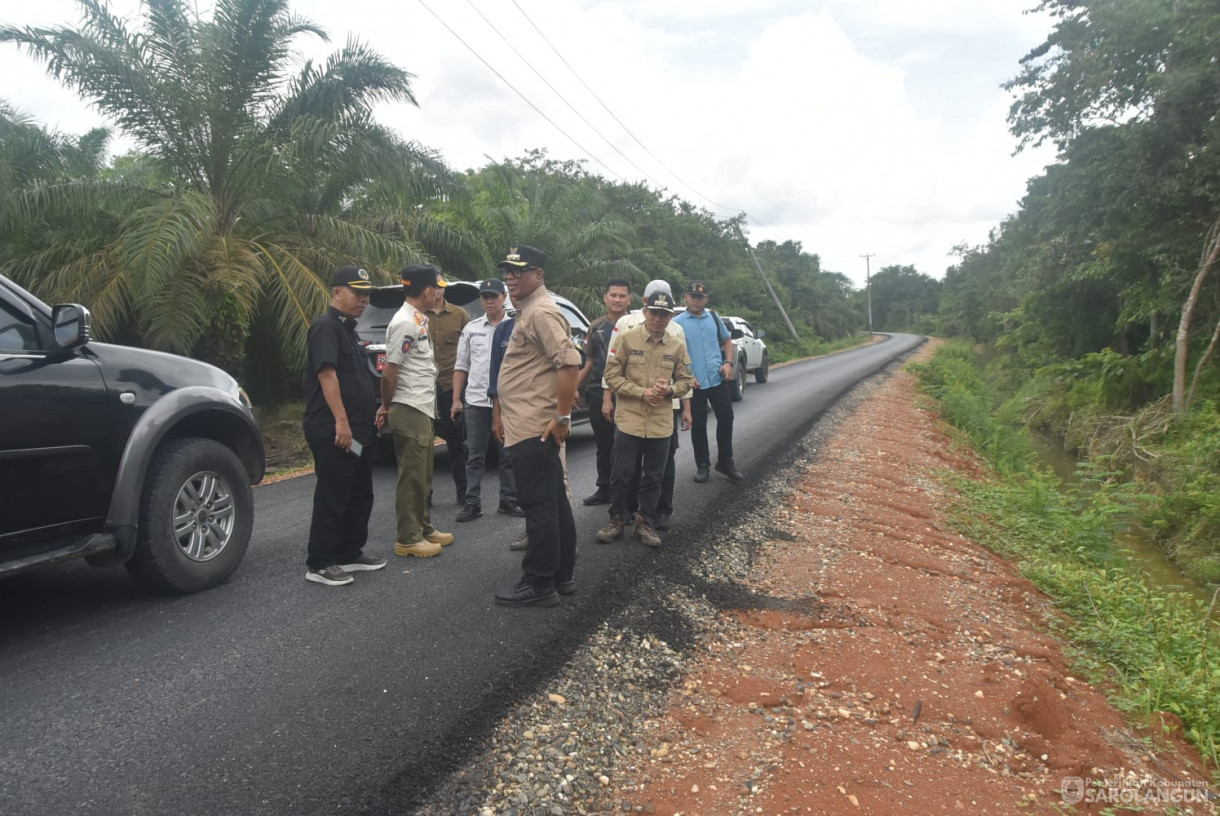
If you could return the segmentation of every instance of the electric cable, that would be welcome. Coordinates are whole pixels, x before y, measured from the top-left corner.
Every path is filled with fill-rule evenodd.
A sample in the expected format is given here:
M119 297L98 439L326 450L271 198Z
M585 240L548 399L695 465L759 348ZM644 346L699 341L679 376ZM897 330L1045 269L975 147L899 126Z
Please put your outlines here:
M537 113L570 141L587 156L601 166L619 181L623 181L622 177L617 174L605 163L564 130L544 113L473 48L451 27L434 11L422 0L417 1L475 56L494 74L511 89Z

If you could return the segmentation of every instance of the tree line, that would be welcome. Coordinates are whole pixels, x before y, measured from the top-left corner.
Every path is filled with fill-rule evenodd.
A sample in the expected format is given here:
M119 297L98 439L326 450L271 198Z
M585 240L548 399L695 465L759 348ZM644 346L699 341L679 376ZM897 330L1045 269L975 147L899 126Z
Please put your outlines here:
M860 301L846 276L821 270L819 258L793 241L749 244L743 217L722 219L681 199L637 184L610 183L577 163L551 160L542 150L461 173L450 168L439 153L377 124L371 106L386 100L415 105L410 74L352 38L321 63L297 62L292 44L302 37L328 37L320 28L292 13L286 0L219 0L209 18L200 18L185 0L158 0L142 5L140 19L130 24L112 15L102 0L79 0L82 21L77 27L0 27L0 41L21 48L118 126L138 148L107 161L110 132L101 128L76 137L50 131L0 100L0 271L51 302L78 301L92 308L98 337L200 357L230 370L264 401L286 398L295 387L309 322L329 303L328 275L338 266L355 262L387 285L405 263L434 262L455 280L488 277L510 242L546 248L550 286L596 315L605 280L623 276L639 286L657 277L679 284L695 276L710 282L716 303L767 330L778 360L846 336L864 324ZM802 340L792 340L748 253L751 248L789 312Z

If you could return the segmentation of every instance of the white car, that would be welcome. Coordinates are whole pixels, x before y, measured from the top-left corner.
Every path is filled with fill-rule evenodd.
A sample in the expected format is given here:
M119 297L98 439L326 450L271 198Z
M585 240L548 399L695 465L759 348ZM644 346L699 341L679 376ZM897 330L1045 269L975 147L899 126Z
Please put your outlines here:
M730 385L732 401L740 401L743 397L748 373L753 373L756 383L765 383L769 375L769 360L766 346L762 339L765 333L761 330L757 331L745 320L739 317L721 315L729 331L737 354L734 367L734 378Z

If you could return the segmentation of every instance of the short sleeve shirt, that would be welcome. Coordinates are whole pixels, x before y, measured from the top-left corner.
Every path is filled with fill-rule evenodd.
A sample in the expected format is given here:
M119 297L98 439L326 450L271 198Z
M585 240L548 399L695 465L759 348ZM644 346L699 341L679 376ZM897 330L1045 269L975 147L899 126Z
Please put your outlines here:
M468 405L487 408L492 406L488 390L490 375L492 343L498 324L492 324L485 315L470 321L462 330L457 349L456 370L468 372L465 390L465 401Z
M511 446L531 437L539 438L558 411L558 370L569 366L579 368L582 362L571 336L570 325L544 286L540 286L527 298L517 302L516 322L499 375L498 390L506 446Z
M698 318L689 312L684 312L676 316L671 323L679 325L685 333L686 343L691 359L691 368L701 390L713 388L724 382L719 369L723 363L721 350L724 342L729 336L727 326L709 309L705 309Z
M615 413L615 425L623 433L642 438L668 438L674 431L673 413L669 404L649 405L643 398L644 392L660 379L670 383L674 396L681 399L693 386L686 346L680 335L676 337L667 330L659 341L654 341L642 325L616 335L605 370L605 378L618 398Z
M304 380L305 400L304 427L307 435L334 436L335 419L325 399L317 376L327 364L336 370L342 401L353 436L363 444L371 444L375 431L373 423L377 397L364 353L358 344L355 319L345 316L332 306L309 327L307 345L307 367Z
M387 330L386 362L399 367L392 402L413 406L431 418L436 418L436 367L433 357L433 346L430 335L430 322L427 316L407 302L402 306L391 320Z

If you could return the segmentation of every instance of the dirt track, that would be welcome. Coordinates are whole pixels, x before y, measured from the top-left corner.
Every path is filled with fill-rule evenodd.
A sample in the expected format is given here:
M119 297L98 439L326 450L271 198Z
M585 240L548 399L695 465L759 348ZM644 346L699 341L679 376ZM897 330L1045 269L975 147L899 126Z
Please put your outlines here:
M1050 602L1004 560L951 532L943 514L950 499L938 477L946 468L981 477L979 464L954 451L933 414L920 408L914 377L904 372L889 379L828 442L770 527L776 532L752 576L752 590L792 602L786 611L731 612L726 632L697 651L667 714L644 725L647 749L616 776L611 798L657 816L813 813L987 814L1092 812L1138 797L1144 812L1215 813L1212 804L1186 804L1174 812L1153 799L1194 797L1207 778L1195 753L1177 738L1140 728L1108 704L1098 690L1071 675L1059 644L1045 633ZM1098 798L1096 783L1110 783L1111 804L1082 802L1072 810L1063 805L1074 794L1072 776L1084 779L1080 794Z

